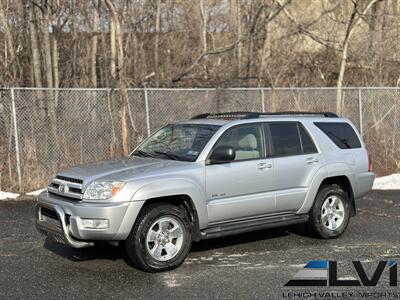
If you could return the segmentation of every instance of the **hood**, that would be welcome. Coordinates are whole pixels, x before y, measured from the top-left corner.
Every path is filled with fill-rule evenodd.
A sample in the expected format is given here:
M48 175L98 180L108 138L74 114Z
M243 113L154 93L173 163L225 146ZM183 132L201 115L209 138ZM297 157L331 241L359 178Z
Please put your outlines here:
M136 177L149 175L155 171L158 173L170 172L174 169L178 169L191 163L189 162L178 161L152 158L132 157L133 158L124 158L115 160L103 161L74 167L59 172L57 175L83 180L83 184L84 186L93 181L98 179L105 180L123 181L132 179Z

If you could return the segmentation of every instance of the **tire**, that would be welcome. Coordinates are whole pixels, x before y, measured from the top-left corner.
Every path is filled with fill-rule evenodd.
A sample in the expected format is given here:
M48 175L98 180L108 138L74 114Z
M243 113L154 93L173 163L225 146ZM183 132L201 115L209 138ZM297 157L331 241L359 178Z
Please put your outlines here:
M192 236L190 222L186 210L177 206L167 204L157 203L144 207L137 219L125 243L125 247L129 259L135 267L141 270L149 272L160 272L174 269L181 265L187 256L191 248L192 240Z
M350 202L347 194L338 184L332 184L330 185L325 185L321 186L317 194L312 208L309 213L308 227L318 238L329 239L338 237L343 234L349 224L350 214ZM341 211L343 211L343 216L340 220ZM341 205L338 205L340 201Z

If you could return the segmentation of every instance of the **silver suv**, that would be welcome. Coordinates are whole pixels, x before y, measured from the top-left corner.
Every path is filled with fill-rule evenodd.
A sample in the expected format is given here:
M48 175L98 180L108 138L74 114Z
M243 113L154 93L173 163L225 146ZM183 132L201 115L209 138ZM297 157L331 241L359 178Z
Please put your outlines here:
M203 114L188 120L177 122L161 128L142 143L127 158L90 164L71 168L60 172L53 178L46 191L39 195L37 207L37 229L54 240L78 248L94 245L97 241L124 242L129 257L135 266L145 271L156 272L175 268L181 264L189 253L192 241L196 241L279 226L307 223L309 229L319 238L334 238L340 236L347 228L350 217L356 214L355 199L365 194L371 189L374 179L366 149L354 125L347 119L338 117L332 113L272 113L237 112L217 114Z

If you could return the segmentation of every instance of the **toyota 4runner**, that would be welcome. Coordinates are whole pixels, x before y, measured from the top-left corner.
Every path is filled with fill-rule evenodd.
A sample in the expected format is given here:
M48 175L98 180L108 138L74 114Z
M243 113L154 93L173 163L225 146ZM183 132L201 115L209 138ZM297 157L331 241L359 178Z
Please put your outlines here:
M356 214L355 199L365 194L371 189L374 179L366 149L354 125L347 119L338 117L332 113L272 113L237 112L233 113L206 114L165 126L146 139L126 158L74 167L60 172L52 179L46 191L38 196L36 223L38 230L54 240L76 248L92 246L98 241L123 242L130 259L135 266L145 271L154 272L172 269L180 265L189 253L192 241L196 241L273 227L304 223L318 237L327 239L340 236L347 228L350 217Z

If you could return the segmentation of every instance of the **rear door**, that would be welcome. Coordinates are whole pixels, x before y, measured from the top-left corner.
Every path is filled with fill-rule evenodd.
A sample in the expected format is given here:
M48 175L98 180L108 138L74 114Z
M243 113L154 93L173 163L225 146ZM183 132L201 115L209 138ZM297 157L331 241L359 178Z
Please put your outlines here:
M270 151L274 166L274 187L276 190L276 211L281 213L286 212L296 212L302 205L304 201L312 178L322 163L322 158L315 145L311 137L303 125L299 122L270 122L265 125L267 136L271 142Z

